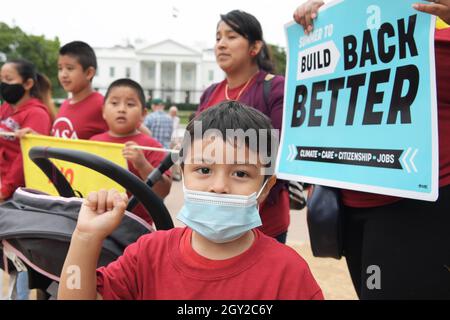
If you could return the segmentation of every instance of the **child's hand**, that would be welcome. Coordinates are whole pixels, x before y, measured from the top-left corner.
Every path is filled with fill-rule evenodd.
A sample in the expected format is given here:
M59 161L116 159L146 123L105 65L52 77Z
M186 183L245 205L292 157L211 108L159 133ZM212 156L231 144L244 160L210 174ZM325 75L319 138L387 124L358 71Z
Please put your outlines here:
M22 139L25 135L30 134L38 134L37 132L32 129L27 127L28 128L23 128L19 130L15 131L15 134L17 138Z
M305 3L299 6L294 12L293 19L298 23L303 26L305 34L309 34L313 29L313 21L317 16L318 9L325 3L320 0L310 0Z
M418 3L413 4L413 8L414 8L419 11L435 15L442 19L445 23L450 24L450 0L426 0L432 3L428 4Z
M84 201L80 211L76 228L77 233L91 240L103 241L108 236L117 228L121 221L127 205L128 199L126 194L121 194L112 188L111 190L101 190L97 192L91 192Z
M141 150L135 148L132 146L137 146L137 143L130 141L125 144L125 148L123 149L122 153L125 159L131 162L135 168L139 170L141 168L147 165L147 161L144 154Z

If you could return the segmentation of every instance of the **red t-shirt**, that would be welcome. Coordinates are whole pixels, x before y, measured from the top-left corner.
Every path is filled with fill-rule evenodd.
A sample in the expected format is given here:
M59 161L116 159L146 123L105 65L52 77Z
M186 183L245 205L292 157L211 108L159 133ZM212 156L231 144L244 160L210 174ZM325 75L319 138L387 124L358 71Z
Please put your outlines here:
M105 132L109 129L102 115L102 110L104 99L102 95L98 92L94 92L83 100L72 105L69 100L64 101L59 110L52 128L51 134L56 137L72 139L88 139L94 135Z
M96 135L90 138L90 140L115 143L120 144L124 144L127 142L132 141L136 143L141 146L144 146L158 148L163 148L159 142L152 138L144 134L140 133L132 136L124 137L113 137L107 132L100 134ZM166 154L162 152L143 150L144 155L148 162L154 167L158 167L162 160L165 158ZM151 226L153 223L153 221L147 212L140 203L132 212L147 221ZM128 167L131 172L137 176L142 179L139 174L137 170L129 160L128 163ZM165 174L170 177L170 172L168 170Z
M450 89L450 28L435 30L435 52L436 74L438 114L439 153L439 186L442 187L450 184ZM385 205L401 200L401 198L347 190L342 190L342 199L344 204L351 207L373 207Z
M0 131L5 132L12 132L24 128L30 128L40 134L45 135L49 135L52 123L52 120L47 108L41 101L35 98L32 98L26 102L15 110L8 103L4 103L0 108ZM23 162L20 144L20 140L14 137L4 136L0 136L0 182L2 195L6 198L10 197L17 188L25 185L23 169Z
M307 264L294 250L255 230L255 240L252 246L239 256L226 260L210 260L197 254L192 248L190 241L191 230L187 228L175 228L168 231L159 231L143 236L135 243L126 248L124 255L114 262L97 270L97 291L107 300L115 299L134 300L272 300L276 299L295 300L323 299L323 294L311 273Z
M266 201L262 203L259 210L261 215L262 225L259 229L265 234L270 236L275 237L287 231L290 223L290 215L289 194L287 190L283 188L279 188L273 192L279 192L276 203L270 204ZM206 106L201 108L202 111L228 99L226 99L225 91L227 82L225 80L217 85L207 102ZM252 86L256 83L257 76L255 77L247 84L245 83L240 86L233 89L228 89L228 98L233 99L240 98L246 94L248 90L253 90ZM269 117L270 117L270 114L265 114ZM281 118L279 122L281 124Z

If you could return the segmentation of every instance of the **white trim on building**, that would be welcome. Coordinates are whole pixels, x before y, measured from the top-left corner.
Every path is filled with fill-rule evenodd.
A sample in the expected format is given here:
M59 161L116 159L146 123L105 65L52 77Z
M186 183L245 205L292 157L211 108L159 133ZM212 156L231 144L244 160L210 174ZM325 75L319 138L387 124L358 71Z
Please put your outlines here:
M94 48L97 56L98 69L92 85L101 92L105 92L110 83L117 79L127 77L139 82L142 86L148 98L161 98L166 101L177 103L189 102L198 103L203 90L213 83L224 80L224 73L216 63L213 49L197 51L175 41L170 39L140 48L116 46L111 48Z

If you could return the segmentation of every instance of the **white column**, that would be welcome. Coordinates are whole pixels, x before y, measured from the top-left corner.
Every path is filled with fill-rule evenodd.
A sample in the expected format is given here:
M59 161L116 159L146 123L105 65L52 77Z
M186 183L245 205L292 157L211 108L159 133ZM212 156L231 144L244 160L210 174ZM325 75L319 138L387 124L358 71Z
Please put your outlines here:
M195 94L193 94L193 96L191 100L191 102L195 103L199 103L203 88L202 87L202 66L200 62L196 62L195 73Z
M142 62L139 60L138 59L135 71L137 73L133 74L132 72L132 76L131 78L138 82L142 84L143 83L142 74L141 65L142 67Z
M184 97L184 93L181 93L181 74L182 70L181 66L181 62L176 62L175 79L175 103L179 103L184 101L181 101L181 97Z
M152 98L162 98L161 95L161 62L159 61L155 61L155 89L153 95L155 96Z

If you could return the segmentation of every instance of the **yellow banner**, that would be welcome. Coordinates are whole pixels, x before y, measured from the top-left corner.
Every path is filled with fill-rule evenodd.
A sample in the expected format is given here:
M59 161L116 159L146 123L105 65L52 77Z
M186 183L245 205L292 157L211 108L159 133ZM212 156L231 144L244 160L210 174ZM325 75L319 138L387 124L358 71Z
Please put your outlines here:
M54 195L58 194L53 184L47 177L34 163L28 156L29 150L33 147L37 146L69 149L87 152L101 157L111 161L122 167L127 169L127 162L122 155L123 144L119 144L82 140L65 139L46 136L34 135L26 135L21 141L21 145L23 157L25 181L26 187L36 189ZM71 185L74 191L79 191L84 198L92 191L97 191L100 189L108 189L113 188L121 192L125 192L124 188L109 178L95 171L80 165L60 160L50 159L54 164L63 174Z
M436 28L439 29L444 29L449 27L449 25L442 20L438 17L437 16L436 23Z

